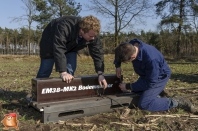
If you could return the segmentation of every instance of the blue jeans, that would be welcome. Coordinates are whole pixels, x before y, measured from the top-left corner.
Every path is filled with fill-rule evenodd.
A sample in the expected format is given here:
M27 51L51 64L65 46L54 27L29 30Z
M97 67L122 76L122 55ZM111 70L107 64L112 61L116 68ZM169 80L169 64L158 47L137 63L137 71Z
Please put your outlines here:
M50 76L53 68L54 63L54 59L41 59L40 67L38 72L36 78L46 78ZM76 69L77 53L78 52L70 52L66 54L67 61L66 66L67 64L67 72L72 75L74 75L74 73Z

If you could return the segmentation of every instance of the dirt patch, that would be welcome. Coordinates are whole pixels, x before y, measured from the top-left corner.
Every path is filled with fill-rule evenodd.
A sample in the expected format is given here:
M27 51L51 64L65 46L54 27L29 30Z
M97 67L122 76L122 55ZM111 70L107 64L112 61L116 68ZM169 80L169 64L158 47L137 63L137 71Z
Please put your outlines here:
M103 113L92 116L89 116L80 118L76 118L64 121L55 122L51 122L47 124L41 123L42 114L38 111L31 107L29 107L24 99L13 99L7 103L0 103L0 110L6 110L6 113L10 113L14 112L17 113L20 124L19 123L20 130L24 131L26 130L31 131L40 130L38 131L61 130L69 130L73 131L82 130L86 131L91 130L97 131L112 130L116 130L114 131L121 130L125 131L138 130L165 130L163 129L178 131L198 130L198 126L197 121L198 117L198 113L196 112L192 114L187 112L180 109L175 108L168 111L158 112L152 112L139 110L138 108L132 108L129 115L127 119L120 119L120 114L122 113L122 109L116 109L111 113ZM11 98L21 98L21 96L25 96L27 94L24 92L16 92L6 91L1 91L1 96L3 92L3 97L0 97L4 100L7 100ZM198 99L197 97L191 97L191 101L195 104ZM1 113L1 120L3 119L3 115ZM181 93L186 93L183 89ZM0 126L3 128L3 125Z

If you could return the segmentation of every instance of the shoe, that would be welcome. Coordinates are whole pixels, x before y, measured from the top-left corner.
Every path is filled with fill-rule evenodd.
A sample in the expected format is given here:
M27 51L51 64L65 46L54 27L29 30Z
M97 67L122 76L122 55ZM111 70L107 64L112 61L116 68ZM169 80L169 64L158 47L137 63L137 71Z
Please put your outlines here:
M121 116L120 114L120 119L126 119L128 116L131 110L132 109L126 108L124 109L123 110Z
M181 97L182 96L174 95L172 98L172 100L176 101L178 103L178 107L185 110L190 112L193 113L195 109L194 108L193 104L191 103L189 99Z

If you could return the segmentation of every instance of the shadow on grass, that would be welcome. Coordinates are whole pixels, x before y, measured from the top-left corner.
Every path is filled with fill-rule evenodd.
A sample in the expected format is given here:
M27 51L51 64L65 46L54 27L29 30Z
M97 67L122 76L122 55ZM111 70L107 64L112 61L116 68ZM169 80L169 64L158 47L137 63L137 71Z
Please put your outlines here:
M198 83L198 74L171 74L171 78L170 79L178 81L176 80L179 80L181 82L186 82L190 84L194 83Z
M0 104L0 110L2 110L2 115L12 113L17 113L18 115L18 119L22 121L25 120L23 121L29 120L33 120L37 121L41 119L42 115L41 113L32 107L28 106L28 101L26 100L27 92L23 91L19 92L15 91L9 91L1 90L0 95L0 100L1 100L3 104Z
M198 62L198 61L197 57L185 57L181 58L177 59L178 58L173 59L169 58L165 58L166 60L166 61L174 63L179 63L183 62L181 63L186 62L187 63L194 62Z

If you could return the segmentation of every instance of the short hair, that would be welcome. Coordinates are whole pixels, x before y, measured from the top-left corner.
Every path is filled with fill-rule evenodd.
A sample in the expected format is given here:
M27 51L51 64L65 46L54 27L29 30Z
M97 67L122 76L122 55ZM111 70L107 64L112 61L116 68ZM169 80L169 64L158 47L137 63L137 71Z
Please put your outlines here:
M81 18L81 19L79 23L79 27L86 33L90 31L88 30L92 30L97 34L99 34L101 26L100 27L100 23L99 19L98 19L95 17L91 15L89 16L88 16Z
M115 58L117 61L124 62L130 60L132 55L135 54L136 49L135 48L132 44L128 43L121 43L117 48L116 46L115 53Z

